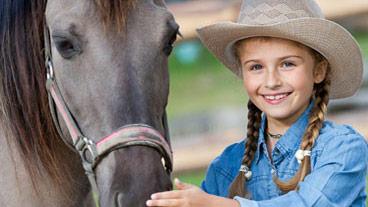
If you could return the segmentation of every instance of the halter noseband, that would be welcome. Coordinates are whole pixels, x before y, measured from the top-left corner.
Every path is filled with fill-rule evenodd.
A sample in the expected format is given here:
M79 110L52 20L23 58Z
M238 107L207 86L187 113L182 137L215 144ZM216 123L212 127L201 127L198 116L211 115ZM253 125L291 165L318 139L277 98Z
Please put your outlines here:
M111 152L125 147L134 146L147 146L158 150L164 159L165 167L168 174L172 173L172 164L173 162L171 146L159 132L150 126L143 124L134 124L124 126L96 143L91 139L83 135L66 104L55 80L53 66L51 58L52 56L51 52L49 31L46 24L44 27L46 70L47 68L47 79L46 86L49 97L49 103L52 116L58 132L66 144L78 152L82 160L83 167L91 185L92 190L96 205L99 206L99 193L96 181L96 177L94 170L100 160ZM67 127L69 133L72 139L72 143L69 143L63 136L57 116L57 111L59 112ZM166 112L163 122L167 134L167 127Z

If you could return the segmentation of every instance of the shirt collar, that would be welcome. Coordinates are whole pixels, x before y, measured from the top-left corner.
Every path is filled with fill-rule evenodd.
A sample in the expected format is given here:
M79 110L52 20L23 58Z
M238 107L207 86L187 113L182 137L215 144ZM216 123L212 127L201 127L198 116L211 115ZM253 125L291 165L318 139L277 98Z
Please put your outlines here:
M279 150L281 154L284 154L290 152L294 152L299 147L300 143L308 124L308 120L310 112L313 107L314 103L312 100L311 102L307 108L299 118L297 119L280 139L276 144L275 147ZM266 141L264 135L266 124L266 118L265 114L262 114L261 126L259 130L259 136L257 148L254 159L254 162L258 163L260 156L260 152L262 151L261 147L266 145Z

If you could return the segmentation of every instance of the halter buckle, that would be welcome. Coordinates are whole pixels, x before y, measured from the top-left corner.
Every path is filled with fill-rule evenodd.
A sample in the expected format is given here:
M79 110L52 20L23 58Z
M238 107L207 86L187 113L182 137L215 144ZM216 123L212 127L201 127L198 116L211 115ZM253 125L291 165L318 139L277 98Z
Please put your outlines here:
M96 145L92 140L88 138L83 136L79 136L77 140L74 145L76 149L79 153L82 160L83 166L87 174L88 173L93 173L93 169L97 159L98 155Z

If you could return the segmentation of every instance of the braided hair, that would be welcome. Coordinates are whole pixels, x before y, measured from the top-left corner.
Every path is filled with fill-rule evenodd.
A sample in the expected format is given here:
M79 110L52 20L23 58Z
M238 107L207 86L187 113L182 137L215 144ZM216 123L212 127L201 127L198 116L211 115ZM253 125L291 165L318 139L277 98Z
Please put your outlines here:
M262 112L253 102L249 100L248 103L248 115L247 136L247 140L245 148L245 152L242 160L242 164L250 168L253 159L257 148L258 139L259 135L259 130L261 123L261 118ZM229 192L229 197L233 197L237 195L240 196L249 198L250 196L245 187L246 178L244 172L240 171L238 175L231 185Z

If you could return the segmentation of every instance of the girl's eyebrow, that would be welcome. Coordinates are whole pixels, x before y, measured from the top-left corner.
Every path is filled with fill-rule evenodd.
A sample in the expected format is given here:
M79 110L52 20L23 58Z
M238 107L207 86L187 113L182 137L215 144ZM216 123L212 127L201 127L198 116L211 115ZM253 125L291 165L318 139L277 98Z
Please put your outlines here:
M296 55L290 55L286 56L283 56L276 59L279 61L285 59L295 57L293 58L298 58L303 60L304 59L300 56ZM259 59L252 59L244 61L243 65L245 65L250 62L261 62L261 60Z

